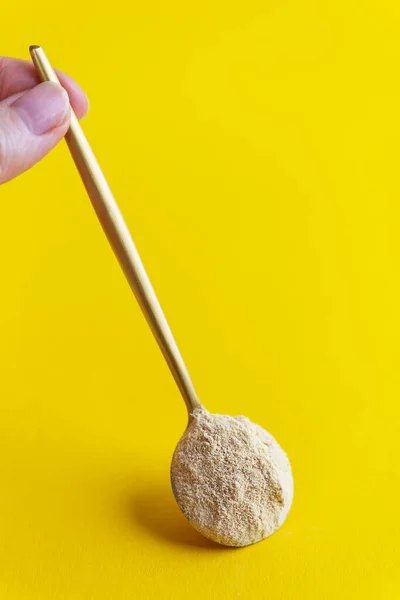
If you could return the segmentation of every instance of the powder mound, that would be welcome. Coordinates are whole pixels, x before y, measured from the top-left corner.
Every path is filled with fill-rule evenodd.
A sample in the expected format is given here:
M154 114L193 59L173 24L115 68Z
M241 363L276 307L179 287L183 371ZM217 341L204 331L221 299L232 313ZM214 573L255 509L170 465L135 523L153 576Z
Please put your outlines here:
M205 536L218 543L230 546L244 546L260 541L275 532L287 517L293 498L293 481L290 464L286 455L272 435L243 416L234 417L209 413L202 408L194 410L190 424L177 445L172 461L171 470L172 487L177 503L192 526Z

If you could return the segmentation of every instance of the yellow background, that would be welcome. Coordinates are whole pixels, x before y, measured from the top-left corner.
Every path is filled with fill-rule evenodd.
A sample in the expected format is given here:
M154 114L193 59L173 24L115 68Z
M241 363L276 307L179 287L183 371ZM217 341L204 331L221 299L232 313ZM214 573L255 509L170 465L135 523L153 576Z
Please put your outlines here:
M399 200L400 10L396 1L232 1L68 2L2 2L1 53L27 58L29 44L42 44L54 64L77 78L91 98L91 112L83 124L123 211L203 401L210 412L243 413L272 432L289 454L295 475L295 502L285 526L272 538L248 549L232 550L211 545L188 526L175 505L169 484L170 457L186 423L185 409L166 366L101 231L64 144L35 169L0 189L0 250L2 290L0 300L0 597L9 600L109 600L174 598L304 600L349 598L394 599L400 597L399 437L399 302Z

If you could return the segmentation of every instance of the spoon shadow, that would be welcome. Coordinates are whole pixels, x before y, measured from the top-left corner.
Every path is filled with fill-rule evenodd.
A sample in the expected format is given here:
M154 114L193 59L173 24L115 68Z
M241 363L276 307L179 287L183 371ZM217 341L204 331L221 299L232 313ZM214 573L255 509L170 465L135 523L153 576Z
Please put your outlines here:
M181 545L216 551L222 551L226 548L217 544L198 533L186 520L175 501L171 489L165 485L150 486L140 490L126 499L126 506L128 518L147 531L152 536L176 545Z

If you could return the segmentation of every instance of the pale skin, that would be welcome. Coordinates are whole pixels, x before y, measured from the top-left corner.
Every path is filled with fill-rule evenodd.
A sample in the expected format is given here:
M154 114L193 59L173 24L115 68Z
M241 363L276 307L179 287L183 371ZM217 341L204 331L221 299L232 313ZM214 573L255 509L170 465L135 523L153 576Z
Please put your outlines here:
M89 104L86 96L77 83L67 75L57 71L62 86L52 83L39 83L34 67L31 62L0 56L0 184L7 182L33 166L55 147L64 136L69 126L71 105L80 120L88 112Z

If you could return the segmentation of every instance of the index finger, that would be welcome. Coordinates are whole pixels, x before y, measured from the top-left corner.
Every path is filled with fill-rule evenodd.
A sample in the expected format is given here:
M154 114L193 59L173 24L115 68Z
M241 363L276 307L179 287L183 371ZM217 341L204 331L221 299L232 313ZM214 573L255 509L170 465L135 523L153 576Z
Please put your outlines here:
M0 101L1 101L13 95L34 87L40 82L33 64L29 61L19 59L4 57L0 57ZM78 118L82 118L87 113L89 105L88 100L86 95L77 83L69 76L57 70L57 76L59 77L61 85L65 88L69 96L72 107Z

